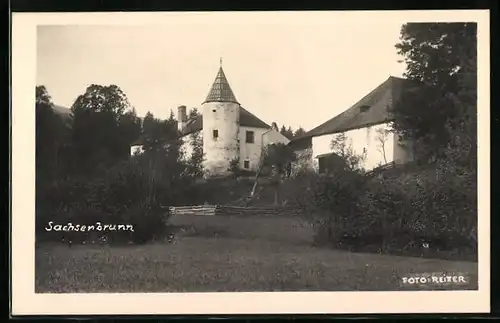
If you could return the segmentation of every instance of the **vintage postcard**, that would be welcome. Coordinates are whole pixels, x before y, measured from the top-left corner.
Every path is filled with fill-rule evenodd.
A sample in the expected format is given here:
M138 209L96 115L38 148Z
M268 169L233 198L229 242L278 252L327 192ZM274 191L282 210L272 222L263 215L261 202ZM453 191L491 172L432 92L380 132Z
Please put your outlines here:
M12 314L170 314L469 313L489 311L489 88L489 11L419 11L68 13L14 13L12 23Z

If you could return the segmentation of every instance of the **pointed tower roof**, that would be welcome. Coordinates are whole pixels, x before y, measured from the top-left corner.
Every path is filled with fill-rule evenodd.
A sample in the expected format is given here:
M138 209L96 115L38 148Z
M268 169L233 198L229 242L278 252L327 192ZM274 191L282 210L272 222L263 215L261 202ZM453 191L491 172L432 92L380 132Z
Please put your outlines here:
M212 102L233 102L239 104L235 97L233 92L228 82L222 67L222 59L221 61L221 65L219 69L218 73L213 84L207 97L203 103Z

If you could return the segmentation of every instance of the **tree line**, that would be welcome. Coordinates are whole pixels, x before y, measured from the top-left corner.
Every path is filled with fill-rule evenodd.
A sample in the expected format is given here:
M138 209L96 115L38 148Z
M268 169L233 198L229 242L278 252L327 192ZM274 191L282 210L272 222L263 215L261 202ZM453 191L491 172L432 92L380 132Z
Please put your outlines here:
M281 129L276 122L273 122L271 127L275 130L279 132L284 136L290 140L296 139L297 138L305 134L307 132L300 126L295 130L290 126L281 125Z

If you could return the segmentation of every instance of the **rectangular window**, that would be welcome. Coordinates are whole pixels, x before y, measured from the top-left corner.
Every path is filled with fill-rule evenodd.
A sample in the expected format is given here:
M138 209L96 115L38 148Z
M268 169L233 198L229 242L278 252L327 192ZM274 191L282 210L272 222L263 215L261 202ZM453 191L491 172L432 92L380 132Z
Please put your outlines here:
M362 105L360 108L360 112L367 112L370 108L370 106L368 105Z
M216 139L218 138L218 130L213 130L213 138Z
M244 167L245 169L249 169L250 167L249 166L249 162L250 161L246 160L244 162Z
M254 143L254 132L252 131L246 131L246 143Z

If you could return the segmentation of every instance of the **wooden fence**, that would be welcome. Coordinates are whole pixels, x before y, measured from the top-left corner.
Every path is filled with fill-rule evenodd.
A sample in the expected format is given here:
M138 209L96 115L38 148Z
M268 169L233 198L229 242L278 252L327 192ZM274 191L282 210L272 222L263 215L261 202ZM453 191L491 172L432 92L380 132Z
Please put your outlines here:
M201 205L199 206L188 206L170 207L169 209L172 215L185 215L208 216L214 215L227 216L235 215L242 216L299 216L303 210L295 206L277 206L255 207L228 206L216 205Z
M217 206L213 205L202 205L198 206L186 206L170 207L169 209L172 215L215 215Z

